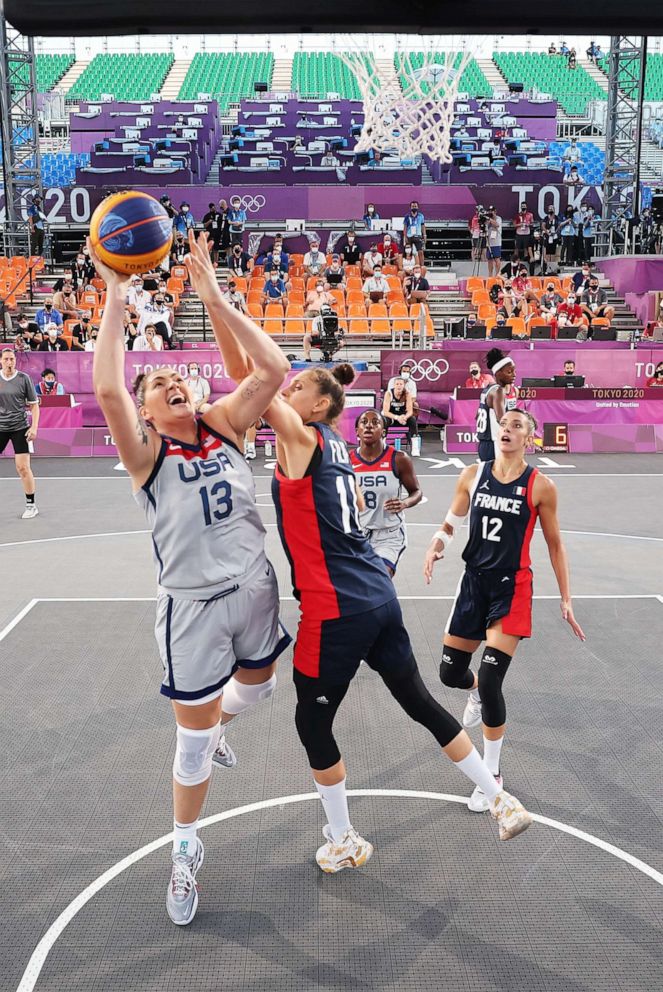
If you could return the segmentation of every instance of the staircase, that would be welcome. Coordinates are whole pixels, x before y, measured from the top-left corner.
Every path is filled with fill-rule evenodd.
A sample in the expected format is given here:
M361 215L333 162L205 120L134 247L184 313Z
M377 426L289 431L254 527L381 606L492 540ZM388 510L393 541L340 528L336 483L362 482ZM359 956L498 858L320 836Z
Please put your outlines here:
M216 153L205 181L205 186L220 186L220 160L223 154L226 154L221 146L220 146Z
M652 181L659 184L663 178L663 149L661 149L655 144L643 136L641 146L641 170L642 174L641 178Z
M375 58L376 69L378 70L379 78L387 80L390 84L398 79L393 60L387 58L381 59Z
M77 60L67 71L54 88L67 94L74 85L87 67L89 66L91 59Z
M291 92L292 86L293 55L275 58L271 86L271 92L286 93Z
M437 185L431 173L428 165L425 159L422 159L421 163L422 169L422 185L428 186L433 185Z
M608 82L607 77L603 71L591 61L585 57L578 58L578 65L584 69L607 94L608 88Z
M498 91L503 91L508 90L508 82L502 74L495 63L492 58L474 59L486 78L493 92Z
M187 58L174 61L161 88L161 97L165 100L177 100L179 95L180 90L192 61L192 58Z

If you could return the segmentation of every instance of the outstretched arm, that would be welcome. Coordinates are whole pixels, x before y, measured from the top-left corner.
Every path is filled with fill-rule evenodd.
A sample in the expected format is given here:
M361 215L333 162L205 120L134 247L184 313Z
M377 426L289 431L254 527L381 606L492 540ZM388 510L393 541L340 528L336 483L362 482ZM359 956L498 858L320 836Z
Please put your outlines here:
M440 529L436 532L426 553L424 564L424 575L428 585L431 581L435 562L443 558L446 549L453 539L457 530L469 511L470 505L470 491L478 469L478 465L472 465L462 471L459 477L449 511Z
M551 562L557 581L561 598L560 606L562 617L570 626L573 632L581 641L585 640L584 632L575 619L571 601L570 578L567 554L561 537L557 513L557 489L552 481L539 473L533 485L533 498L538 511L542 529L547 544Z

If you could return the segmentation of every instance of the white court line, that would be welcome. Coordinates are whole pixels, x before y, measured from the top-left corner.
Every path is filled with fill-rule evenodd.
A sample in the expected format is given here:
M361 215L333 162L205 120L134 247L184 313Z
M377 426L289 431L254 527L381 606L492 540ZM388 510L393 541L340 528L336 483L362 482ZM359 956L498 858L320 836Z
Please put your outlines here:
M50 950L70 922L87 903L110 882L124 871L155 851L171 842L173 833L169 833L144 846L126 857L98 877L75 898L58 917L40 940L29 961L16 992L33 992L35 986ZM536 814L532 814L535 821L579 839L617 858L644 874L658 884L663 886L663 875L648 864L610 843L562 822ZM249 813L309 801L319 801L318 793L308 793L264 800L209 816L199 822L202 828ZM466 805L468 798L454 795L410 790L357 789L348 791L348 797L406 798L450 802ZM315 884L312 870L311 885Z
M38 603L120 602L156 602L156 597L132 597L120 596L118 597L40 597L31 601L31 607ZM649 599L658 600L663 606L663 595L653 594L580 594L572 596L574 600ZM452 595L401 595L397 597L399 601L452 601L456 598ZM549 595L535 595L533 599L542 601L559 600L559 595ZM280 601L287 602L295 602L295 596L279 596ZM12 629L22 617L12 621ZM29 612L26 608L25 613Z
M0 544L0 548L4 548L16 546L39 544L43 543L62 542L83 539L123 536L134 534L146 534L152 532L147 529L145 530L137 530L118 532L108 532L84 534L55 537L22 541L11 542Z
M31 599L28 603L0 632L0 642L2 642L6 637L24 618L40 600L37 599Z

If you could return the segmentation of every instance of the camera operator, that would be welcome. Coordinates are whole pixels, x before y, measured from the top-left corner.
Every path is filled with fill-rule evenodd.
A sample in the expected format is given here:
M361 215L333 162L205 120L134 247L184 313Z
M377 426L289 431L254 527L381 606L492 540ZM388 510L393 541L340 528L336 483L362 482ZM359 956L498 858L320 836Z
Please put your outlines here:
M339 326L338 317L334 312L331 307L325 304L321 307L319 315L312 320L311 333L304 334L303 345L305 361L311 362L311 346L319 347L322 352L324 361L331 361L332 356L342 345L344 341L344 332Z
M474 261L482 261L486 243L487 221L483 206L477 204L474 214L468 224L472 244L471 257Z
M502 219L498 215L494 206L489 206L486 212L486 257L488 261L488 277L494 277L499 276L501 264L502 246Z

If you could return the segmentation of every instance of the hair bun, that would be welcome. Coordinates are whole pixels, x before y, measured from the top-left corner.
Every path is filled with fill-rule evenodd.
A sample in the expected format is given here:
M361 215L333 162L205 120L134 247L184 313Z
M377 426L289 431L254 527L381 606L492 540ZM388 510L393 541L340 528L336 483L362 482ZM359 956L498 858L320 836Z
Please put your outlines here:
M336 365L331 371L334 378L343 386L348 386L355 380L356 376L355 371L352 365L346 362Z
M488 351L486 357L486 365L488 369L492 369L494 365L505 357L504 353L501 349L497 348L493 348Z

